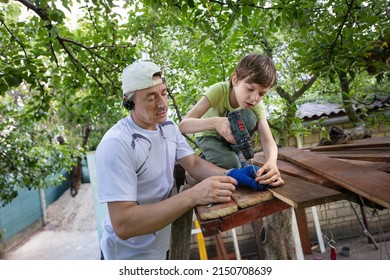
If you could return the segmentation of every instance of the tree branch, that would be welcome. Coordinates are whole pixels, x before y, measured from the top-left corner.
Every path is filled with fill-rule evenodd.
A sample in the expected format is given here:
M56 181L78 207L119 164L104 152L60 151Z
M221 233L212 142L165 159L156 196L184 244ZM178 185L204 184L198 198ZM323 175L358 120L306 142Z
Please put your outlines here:
M312 76L308 82L303 84L303 86L297 91L296 91L292 97L292 100L295 101L302 95L314 84L318 77L316 76Z
M0 17L0 21L3 25L7 31L15 41L19 44L23 51L26 58L28 59L28 56L25 48L18 38L15 36L5 23Z
M68 47L65 43L66 42L74 44L86 50L90 53L92 57L97 57L101 59L103 58L101 56L91 51L93 49L78 42L62 37L57 34L56 39L59 43L62 48L67 54L71 61L75 66L78 69L82 68L98 85L98 86L104 90L104 86L99 80L88 68L88 67L78 60L71 50ZM40 8L31 2L27 0L17 0L26 7L31 10L35 12L41 19L47 23L46 27L50 32L54 27L47 13L44 9ZM55 59L57 65L58 67L58 62L55 53L54 48L50 42L51 51ZM100 68L101 68L98 64L94 58L95 64ZM106 78L108 77L103 70L103 72ZM113 81L109 79L112 84ZM107 60L103 60L107 62ZM110 63L112 66L114 65Z
M276 91L281 97L285 99L289 102L293 101L292 100L292 98L290 94L281 87L279 86L277 86L275 90L276 90Z
M336 37L334 41L330 47L330 49L332 52L335 47L340 36L343 36L341 35L344 25L345 27L348 17L348 16L350 13L351 12L354 0L351 0L349 4L346 0L348 6L348 10L345 15L344 18L343 22L340 25L338 29L338 31Z

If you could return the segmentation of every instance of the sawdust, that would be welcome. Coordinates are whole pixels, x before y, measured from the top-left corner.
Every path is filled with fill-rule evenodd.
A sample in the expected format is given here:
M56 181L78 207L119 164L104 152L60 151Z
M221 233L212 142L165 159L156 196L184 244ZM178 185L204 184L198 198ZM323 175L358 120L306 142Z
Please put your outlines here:
M78 194L74 197L72 197L69 189L63 193L61 197L57 199L54 203L50 204L47 209L48 222L46 226L46 230L57 231L93 231L97 229L94 205L93 193L91 184L82 184L79 189Z

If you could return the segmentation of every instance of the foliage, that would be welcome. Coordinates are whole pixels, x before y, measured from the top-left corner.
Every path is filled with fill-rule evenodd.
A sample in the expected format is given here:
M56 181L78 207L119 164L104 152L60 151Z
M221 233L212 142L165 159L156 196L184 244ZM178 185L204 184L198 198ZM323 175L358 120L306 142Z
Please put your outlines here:
M275 134L279 133L283 138L309 132L295 115L299 105L306 101L328 102L333 101L343 102L344 106L368 104L376 94L389 95L390 82L388 62L389 10L386 0L371 1L353 0L320 1L312 0L278 1L249 0L241 1L174 0L117 1L94 0L80 1L21 0L17 1L0 1L0 97L3 104L0 109L2 139L0 143L8 153L2 153L1 164L5 175L0 180L4 201L9 201L16 193L16 188L7 185L10 180L20 187L41 187L45 184L33 178L44 178L60 169L69 169L78 155L84 127L91 123L95 128L85 149L95 149L105 131L127 113L121 106L121 93L120 76L122 69L136 59L151 59L163 68L171 95L170 106L172 117L178 122L197 101L208 86L216 82L228 80L238 60L248 52L260 52L273 57L278 70L278 83L264 101L271 114L269 119ZM53 144L54 135L63 135L67 140L67 147ZM381 120L379 115L365 121L372 124ZM367 111L362 110L361 118L368 117ZM6 163L6 157L13 159Z
M0 166L1 170L7 171L0 174L0 197L4 205L9 202L17 195L19 187L27 187L28 189L59 185L64 178L59 174L63 171L71 168L74 162L66 159L81 152L67 145L59 145L54 139L61 131L57 126L48 126L43 122L37 121L31 118L22 111L17 111L23 104L20 95L15 91L13 96L9 95L1 98L0 112L2 112L0 127L0 149L1 157Z

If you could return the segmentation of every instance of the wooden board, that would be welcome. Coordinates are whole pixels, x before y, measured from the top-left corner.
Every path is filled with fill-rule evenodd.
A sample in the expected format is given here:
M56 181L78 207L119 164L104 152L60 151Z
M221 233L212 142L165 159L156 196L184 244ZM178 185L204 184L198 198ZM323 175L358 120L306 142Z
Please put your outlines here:
M316 151L316 153L320 154L325 155L332 158L338 158L343 159L358 160L374 162L388 162L390 159L390 149L384 150L373 150L367 149L363 151L362 150L334 151Z
M220 203L212 205L200 205L196 207L196 211L200 218L200 219L204 220L208 220L220 218L229 215L238 211L238 205L233 201L235 200L232 200L226 203Z
M351 163L352 164L367 167L365 168L370 168L378 170L382 170L382 169L387 167L390 166L390 163L384 162L375 162L359 160L341 159L342 158L338 159L338 160Z
M259 219L267 216L284 210L291 207L291 206L278 199L271 199L273 200L266 201L244 209L240 209L236 212L230 215L222 217L217 219L209 220L204 220L198 219L202 232L205 237L213 236L217 234L242 225ZM196 210L196 215L200 218Z
M242 187L235 189L237 190L233 192L232 197L235 202L238 206L240 208L246 208L257 204L266 201L273 199L273 195L270 191L266 190L262 191L257 191L252 189L248 187Z
M204 206L197 206L196 209L200 218L203 220L209 220L224 217L238 211L238 209L246 208L257 204L266 201L273 199L273 194L267 190L263 191L256 191L248 187L239 187L233 192L231 201L227 203L221 203L212 205Z
M309 182L327 187L338 190L342 189L341 187L327 179L307 170L288 161L278 160L277 165L282 175L285 174L293 176ZM254 156L254 163L260 166L264 164L266 160L262 153L256 153ZM284 178L284 176L281 177Z
M311 151L326 151L343 150L359 148L385 147L389 147L390 149L390 137L372 137L370 138L363 139L361 140L353 141L349 143L336 145L321 146L315 147L310 148Z
M286 183L286 184L280 187L274 188L269 188L269 191L272 192L275 197L283 201L291 206L295 208L304 208L317 205L324 204L340 200L347 199L348 195L332 189L309 182L303 180L289 175L284 175L283 177Z
M386 208L390 208L390 174L361 166L355 165L312 152L304 151L295 148L283 147L279 149L279 157L289 161L328 179L352 192L376 203Z

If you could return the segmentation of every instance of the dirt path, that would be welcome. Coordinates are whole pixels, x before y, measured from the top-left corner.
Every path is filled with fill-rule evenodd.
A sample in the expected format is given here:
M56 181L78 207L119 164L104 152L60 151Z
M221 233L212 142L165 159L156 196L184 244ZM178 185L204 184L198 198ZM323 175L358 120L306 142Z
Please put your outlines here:
M94 203L92 188L91 184L84 184L80 186L79 193L73 198L68 190L57 200L48 207L48 224L16 247L5 253L5 259L14 260L95 260L100 258L100 250L95 216Z
M72 197L69 189L58 199L47 208L48 212L48 220L47 229L54 231L92 231L97 229L96 224L92 188L91 184L82 184L77 195Z

